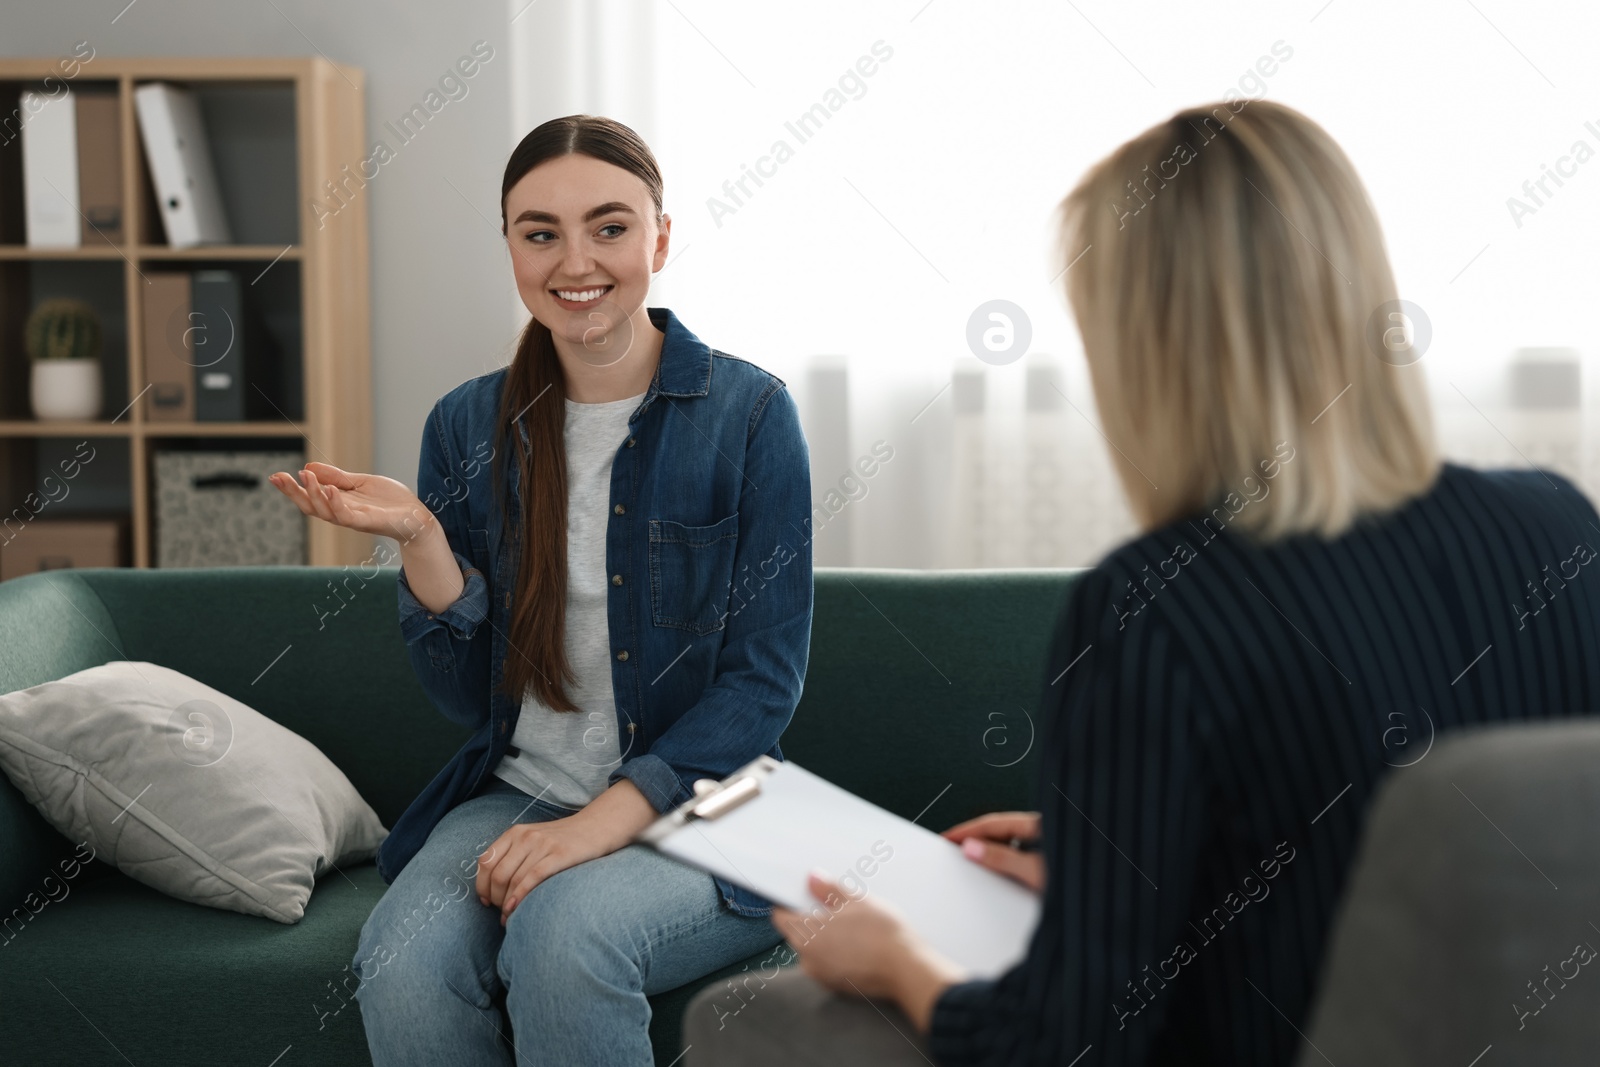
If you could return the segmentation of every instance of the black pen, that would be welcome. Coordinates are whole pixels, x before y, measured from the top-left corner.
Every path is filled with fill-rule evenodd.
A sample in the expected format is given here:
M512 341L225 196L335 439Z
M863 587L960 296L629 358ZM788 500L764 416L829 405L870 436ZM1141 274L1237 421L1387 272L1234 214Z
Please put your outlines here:
M1029 839L1025 840L1017 837L1012 837L1007 843L1010 848L1020 851L1027 852L1036 852L1041 850L1041 841L1037 838Z

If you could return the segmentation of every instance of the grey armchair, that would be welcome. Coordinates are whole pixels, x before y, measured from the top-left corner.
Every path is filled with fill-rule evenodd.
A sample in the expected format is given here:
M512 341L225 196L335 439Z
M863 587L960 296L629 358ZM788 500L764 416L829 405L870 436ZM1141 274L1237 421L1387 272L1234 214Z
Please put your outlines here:
M1488 1067L1586 1064L1600 1061L1600 814L1600 722L1568 721L1477 728L1451 734L1416 764L1393 772L1374 800L1357 860L1339 908L1297 1067L1435 1065Z

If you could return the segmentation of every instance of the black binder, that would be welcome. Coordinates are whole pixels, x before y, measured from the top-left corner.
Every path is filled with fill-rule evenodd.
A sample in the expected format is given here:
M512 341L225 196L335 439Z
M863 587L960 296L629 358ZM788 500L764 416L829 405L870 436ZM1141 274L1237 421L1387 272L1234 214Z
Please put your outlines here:
M190 336L194 347L195 421L293 420L303 416L297 368L286 368L282 351L263 322L261 315L246 298L246 287L239 272L225 269L204 269L193 272Z

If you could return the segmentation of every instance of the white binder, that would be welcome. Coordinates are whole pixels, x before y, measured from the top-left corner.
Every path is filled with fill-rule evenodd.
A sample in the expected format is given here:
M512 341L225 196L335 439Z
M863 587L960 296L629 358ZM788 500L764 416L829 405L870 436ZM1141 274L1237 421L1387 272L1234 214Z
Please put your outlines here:
M144 148L169 246L176 248L232 242L197 100L191 91L163 83L146 83L134 89L135 101Z
M22 120L21 143L27 243L30 248L79 247L81 238L80 200L78 174L76 100L69 90L49 95L27 90L20 93L19 112Z
M655 821L634 838L674 858L737 883L773 901L806 914L822 907L808 892L807 877L812 868L828 874L851 896L877 899L893 906L932 947L977 977L995 977L1023 958L1039 913L1039 898L1025 887L966 858L956 843L872 804L793 764L762 756L719 784L711 783L693 799Z

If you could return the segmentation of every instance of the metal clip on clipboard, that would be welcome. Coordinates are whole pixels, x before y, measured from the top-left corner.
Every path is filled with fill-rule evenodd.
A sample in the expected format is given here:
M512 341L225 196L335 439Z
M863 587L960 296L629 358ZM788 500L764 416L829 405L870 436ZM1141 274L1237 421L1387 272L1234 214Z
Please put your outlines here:
M696 796L678 807L668 816L658 819L638 835L637 841L654 845L692 821L706 821L715 820L760 795L763 779L780 765L777 761L763 755L720 783L702 778L695 783Z

